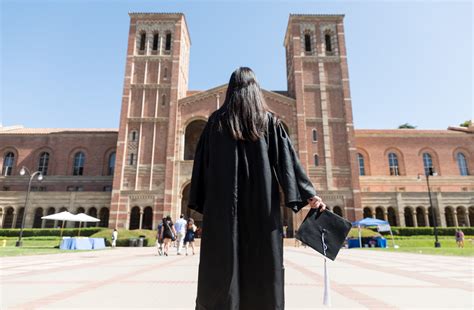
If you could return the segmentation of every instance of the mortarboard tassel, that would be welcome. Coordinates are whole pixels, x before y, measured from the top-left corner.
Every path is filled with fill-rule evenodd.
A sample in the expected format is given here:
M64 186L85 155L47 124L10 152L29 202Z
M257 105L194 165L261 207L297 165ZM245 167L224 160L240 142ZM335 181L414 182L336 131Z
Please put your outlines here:
M324 262L324 291L323 304L326 306L331 306L330 286L329 282L329 278L327 266L327 260L325 257Z
M325 256L324 261L324 289L323 304L326 306L331 306L330 287L329 282L329 278L327 266L327 260ZM325 229L323 229L322 236L321 234L324 255L326 256L327 245L326 244L324 239Z

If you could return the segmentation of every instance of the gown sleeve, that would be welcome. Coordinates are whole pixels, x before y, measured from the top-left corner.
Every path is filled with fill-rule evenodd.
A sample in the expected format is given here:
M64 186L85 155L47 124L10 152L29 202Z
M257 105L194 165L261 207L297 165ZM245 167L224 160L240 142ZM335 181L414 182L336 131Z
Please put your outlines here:
M202 214L204 210L204 206L206 190L206 174L208 159L208 126L206 125L199 139L196 149L193 166L191 184L190 192L189 197L188 208L192 209Z
M280 121L276 121L272 129L273 133L270 149L271 156L278 181L283 190L285 198L285 205L295 212L297 212L309 203L306 201L317 194L310 180L306 174L289 137Z

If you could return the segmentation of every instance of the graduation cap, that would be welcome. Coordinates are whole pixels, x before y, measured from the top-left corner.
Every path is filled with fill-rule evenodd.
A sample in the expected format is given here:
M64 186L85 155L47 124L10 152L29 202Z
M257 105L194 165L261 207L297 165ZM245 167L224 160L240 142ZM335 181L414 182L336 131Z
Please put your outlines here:
M352 224L348 221L336 214L330 211L319 211L319 208L312 208L308 213L305 219L299 228L296 234L296 239L309 246L326 257L334 261L348 234L351 228Z
M329 306L331 305L329 278L326 257L334 261L348 234L351 228L352 224L348 221L333 212L327 211L319 211L319 208L312 208L308 213L305 219L296 233L296 239L309 246L324 256L324 291L323 304Z

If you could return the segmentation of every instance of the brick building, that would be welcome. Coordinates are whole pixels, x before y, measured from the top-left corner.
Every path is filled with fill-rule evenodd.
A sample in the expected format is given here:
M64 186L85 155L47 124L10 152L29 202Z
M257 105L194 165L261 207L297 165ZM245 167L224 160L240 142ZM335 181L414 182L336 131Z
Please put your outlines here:
M184 14L177 13L131 13L119 130L89 129L29 129L14 127L0 129L0 162L2 173L0 180L0 222L3 227L19 226L23 211L27 178L18 174L23 165L32 171L41 170L46 173L44 181L35 181L26 220L27 226L38 227L55 224L41 221L40 216L66 209L73 212L83 211L100 218L102 226L153 229L164 215L170 214L176 218L181 212L200 220L199 215L186 208L194 152L198 138L210 114L222 104L225 97L226 84L204 91L188 91L189 54L191 42ZM333 211L353 220L366 215L388 220L395 226L430 226L431 221L425 171L437 172L430 178L433 204L438 221L442 226L474 225L474 178L471 174L474 167L474 128L450 127L446 130L399 129L395 130L354 130L343 22L343 15L309 15L291 14L284 40L286 55L288 88L283 91L263 91L269 107L281 117L291 136L301 160L319 193ZM303 219L306 211L295 214L282 206L284 224L289 226L290 235Z

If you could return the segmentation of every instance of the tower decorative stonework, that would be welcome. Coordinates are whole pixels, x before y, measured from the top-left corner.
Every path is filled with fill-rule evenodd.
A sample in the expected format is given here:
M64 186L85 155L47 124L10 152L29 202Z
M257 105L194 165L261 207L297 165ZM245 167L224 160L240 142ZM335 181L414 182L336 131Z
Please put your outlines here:
M188 85L190 39L184 15L180 13L130 13L130 23L123 94L118 138L109 227L154 229L153 225L164 215L171 214L173 204L177 203L175 163L177 152L177 104L179 99L186 96Z
M344 36L343 15L309 15L291 14L289 20L284 45L286 50L287 66L288 92L290 96L296 99L296 123L298 152L300 157L319 193L328 205L341 207L344 216L350 220L354 220L361 217L359 181L354 142L354 131L349 83L346 49ZM295 224L301 223L304 214L298 214Z

